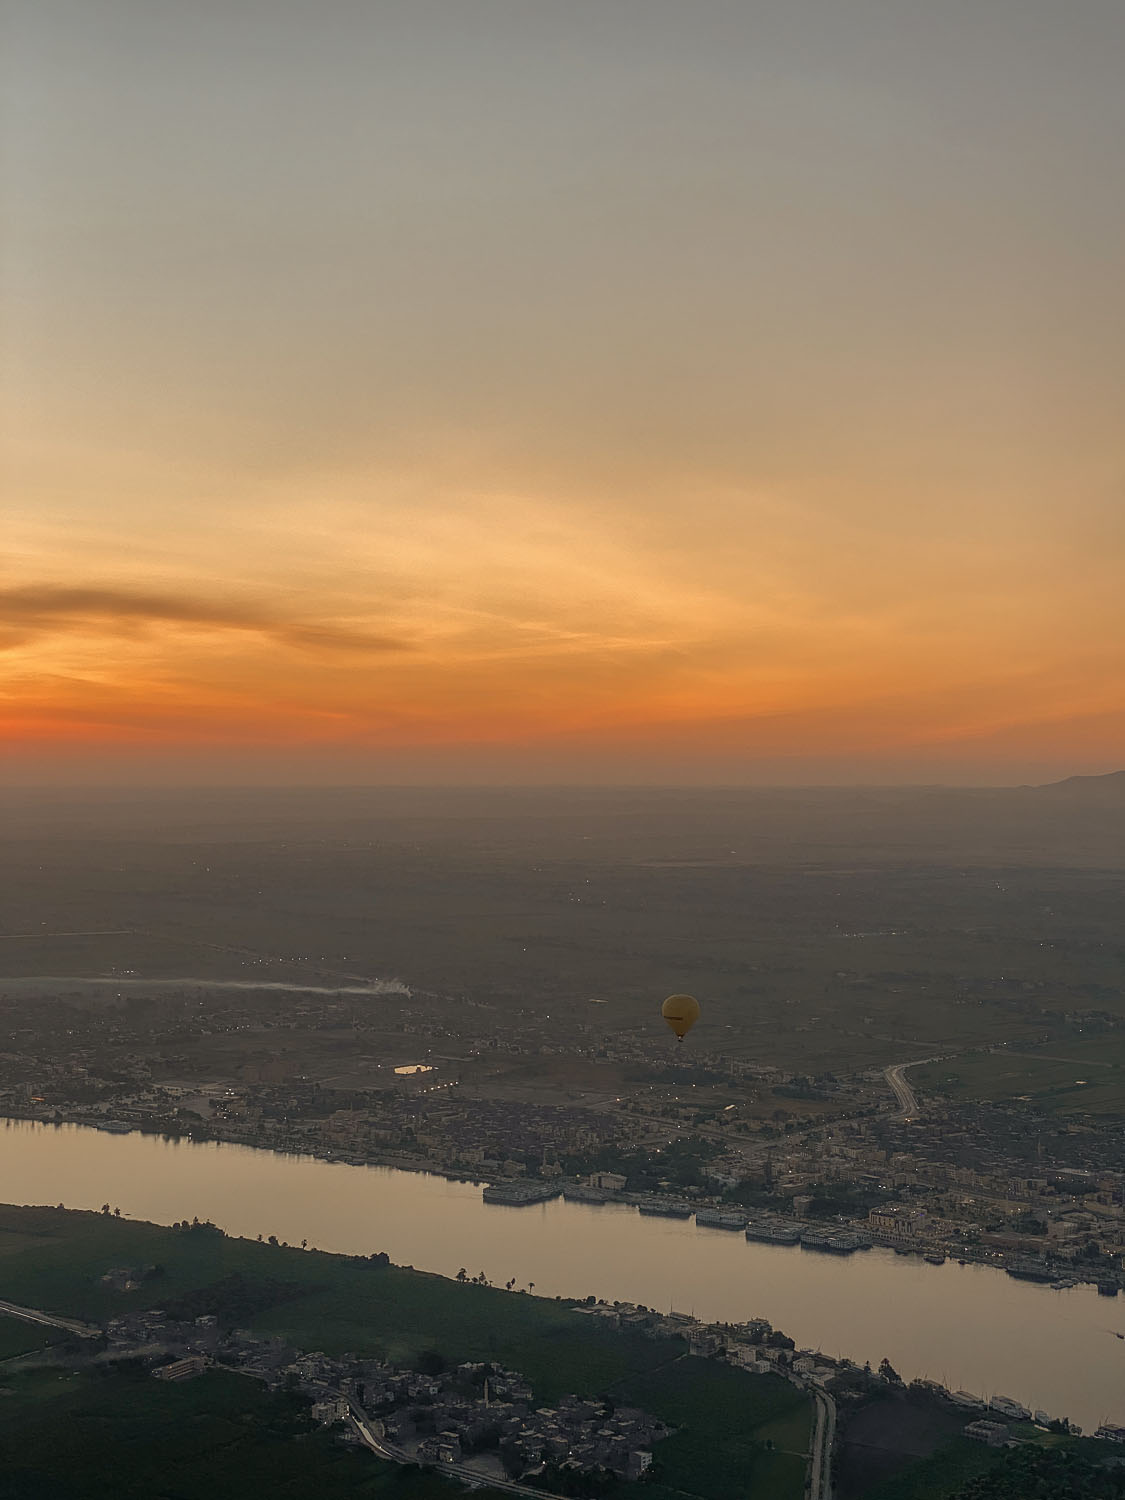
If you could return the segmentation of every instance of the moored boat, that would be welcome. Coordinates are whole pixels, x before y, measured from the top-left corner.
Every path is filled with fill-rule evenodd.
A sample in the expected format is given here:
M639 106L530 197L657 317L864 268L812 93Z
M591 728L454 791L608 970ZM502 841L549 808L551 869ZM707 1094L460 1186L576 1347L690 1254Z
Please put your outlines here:
M565 1184L562 1189L563 1198L568 1201L590 1204L602 1204L608 1201L609 1195L607 1190L584 1184Z
M560 1191L558 1187L548 1184L512 1181L486 1185L482 1192L483 1202L508 1206L525 1206L542 1203L557 1197Z
M696 1226L718 1228L739 1231L744 1230L747 1222L746 1214L738 1212L709 1208L701 1208L696 1211Z
M692 1204L679 1200L656 1197L642 1200L638 1204L638 1210L642 1215L667 1217L681 1219L686 1219L690 1217L693 1211Z
M801 1232L798 1226L781 1220L762 1219L756 1221L752 1220L745 1227L746 1240L766 1243L788 1245L798 1244Z

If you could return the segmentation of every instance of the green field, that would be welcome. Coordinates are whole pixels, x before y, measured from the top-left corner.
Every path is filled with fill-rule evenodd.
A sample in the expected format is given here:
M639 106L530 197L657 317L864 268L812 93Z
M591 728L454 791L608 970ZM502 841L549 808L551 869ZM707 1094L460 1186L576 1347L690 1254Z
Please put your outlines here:
M911 1071L911 1081L926 1092L935 1091L957 1099L1000 1101L1025 1098L1038 1107L1061 1114L1125 1115L1125 1037L1107 1035L1087 1040L1057 1041L1032 1051L1006 1048L1002 1051L977 1053L919 1067Z
M521 1371L531 1379L538 1399L547 1403L566 1393L601 1394L645 1406L678 1430L659 1450L665 1489L721 1500L800 1500L810 1407L802 1395L778 1377L752 1375L712 1361L684 1358L681 1339L660 1340L594 1327L567 1303L446 1280L437 1276L340 1256L137 1223L98 1214L0 1206L0 1294L15 1302L101 1323L127 1310L166 1307L190 1290L212 1285L236 1271L250 1280L288 1283L297 1294L248 1320L258 1331L283 1335L299 1347L333 1353L373 1354L404 1363L433 1348L450 1360L491 1359ZM125 1264L159 1264L163 1272L133 1292L117 1293L99 1284L107 1266ZM768 1438L776 1451L761 1450Z
M432 1347L458 1359L489 1358L524 1371L544 1401L581 1387L592 1391L663 1362L683 1348L677 1341L658 1341L594 1327L566 1303L455 1282L433 1275L346 1257L207 1234L184 1234L165 1227L122 1220L99 1214L0 1206L0 1294L11 1301L100 1323L125 1311L165 1306L179 1295L238 1272L247 1277L297 1284L300 1295L249 1320L259 1331L284 1335L299 1346L336 1354L353 1351L405 1362ZM110 1265L157 1264L163 1272L133 1292L121 1293L101 1286L100 1277Z
M996 1450L967 1438L958 1437L928 1458L911 1465L864 1496L864 1500L947 1500L976 1476L1000 1464L1005 1450Z
M654 1488L662 1492L711 1496L718 1500L786 1500L802 1496L812 1416L808 1400L780 1376L748 1377L746 1373L714 1361L687 1358L622 1383L619 1395L668 1421L678 1430L654 1450ZM774 1444L772 1452L761 1447L768 1440Z
M278 1500L347 1500L450 1500L457 1490L435 1474L382 1463L369 1453L345 1449L324 1432L311 1431L301 1403L283 1395L271 1395L259 1381L217 1370L191 1381L171 1385L153 1380L146 1372L61 1373L51 1369L23 1373L9 1380L0 1403L0 1495L5 1500L237 1500L268 1495Z
M18 1319L0 1315L0 1362L23 1354L48 1347L66 1336L59 1330L55 1330Z
M1053 1462L1045 1456L1037 1460L1027 1447L1010 1450L997 1450L959 1436L927 1458L909 1466L890 1480L864 1493L863 1500L954 1500L973 1479L980 1475L1004 1473L1023 1474L1025 1465ZM1028 1428L1012 1429L1019 1435L1030 1439L1034 1450L1062 1450L1099 1466L1107 1459L1120 1458L1120 1449L1111 1444L1087 1439L1076 1440ZM1035 1487L1027 1488L1022 1484L1003 1493L1019 1493L1021 1499L1063 1500L1064 1495L1089 1493L1086 1489L1058 1489L1046 1481L1027 1481Z

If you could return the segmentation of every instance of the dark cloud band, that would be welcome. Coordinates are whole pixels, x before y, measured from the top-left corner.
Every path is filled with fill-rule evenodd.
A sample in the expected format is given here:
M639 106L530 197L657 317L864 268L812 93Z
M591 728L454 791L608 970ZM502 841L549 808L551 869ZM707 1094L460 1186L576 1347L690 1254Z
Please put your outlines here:
M213 600L177 595L167 595L104 587L61 587L49 585L29 585L0 590L0 647L10 647L47 636L79 633L93 628L104 632L125 633L137 626L164 624L196 626L211 630L252 632L285 645L311 651L394 652L411 649L409 641L330 622L292 618L261 603Z

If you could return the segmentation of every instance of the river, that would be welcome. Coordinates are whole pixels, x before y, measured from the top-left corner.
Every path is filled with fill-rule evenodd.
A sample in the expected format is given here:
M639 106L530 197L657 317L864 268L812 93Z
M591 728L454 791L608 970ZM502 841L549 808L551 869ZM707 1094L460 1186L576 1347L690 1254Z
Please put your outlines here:
M524 1209L485 1205L478 1185L388 1168L351 1166L226 1144L175 1142L137 1133L117 1135L78 1126L6 1121L0 1136L0 1201L97 1209L108 1200L128 1216L163 1223L199 1216L238 1236L276 1235L283 1240L347 1254L386 1251L394 1262L453 1276L461 1266L500 1285L512 1278L540 1295L599 1296L730 1321L763 1316L804 1346L874 1364L886 1356L905 1379L924 1376L983 1395L1002 1394L1080 1423L1088 1431L1104 1420L1125 1421L1125 1340L1125 1297L1101 1297L1091 1285L1060 1291L1015 1280L992 1268L948 1262L939 1268L880 1249L844 1257L748 1242L739 1233L695 1227L694 1222L644 1217L625 1204L587 1205L556 1200Z

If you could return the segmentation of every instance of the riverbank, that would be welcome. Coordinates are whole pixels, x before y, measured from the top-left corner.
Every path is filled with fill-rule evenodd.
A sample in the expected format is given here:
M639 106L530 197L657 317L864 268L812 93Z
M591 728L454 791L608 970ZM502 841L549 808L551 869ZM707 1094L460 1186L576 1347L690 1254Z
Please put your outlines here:
M358 1256L339 1255L225 1235L210 1225L168 1228L95 1212L0 1205L0 1240L7 1288L13 1300L105 1326L128 1314L189 1305L202 1294L214 1305L222 1328L237 1324L300 1349L414 1367L435 1355L448 1365L484 1360L518 1371L530 1381L537 1402L551 1405L567 1394L612 1398L620 1405L643 1405L677 1429L660 1451L674 1489L708 1500L799 1500L804 1482L805 1452L767 1451L764 1437L785 1432L789 1447L808 1441L808 1396L777 1375L737 1370L716 1361L689 1358L686 1341L653 1315L643 1328L612 1327L566 1300L511 1293ZM126 1292L103 1280L107 1268L120 1265L160 1268Z
M435 1163L428 1158L397 1152L368 1151L362 1154L325 1148L314 1141L282 1144L250 1131L204 1125L188 1128L173 1120L162 1121L150 1119L131 1121L88 1114L53 1112L49 1115L31 1110L21 1112L9 1108L0 1113L0 1120L22 1121L49 1127L68 1125L115 1135L135 1134L167 1141L182 1140L199 1146L211 1143L237 1146L290 1158L313 1159L327 1164L370 1167L384 1167L394 1170L416 1172L483 1187L493 1180L489 1176Z
M47 1299L54 1312L100 1321L119 1357L135 1352L159 1364L163 1340L189 1338L201 1356L267 1374L276 1387L291 1369L308 1395L371 1378L367 1361L378 1360L380 1371L449 1367L477 1358L502 1367L518 1359L541 1405L572 1393L650 1411L676 1431L656 1445L651 1491L656 1500L686 1494L712 1500L799 1500L810 1455L810 1394L835 1415L831 1394L883 1410L880 1441L894 1469L914 1461L959 1432L967 1419L947 1392L915 1385L908 1393L895 1380L799 1353L747 1326L719 1328L632 1307L582 1307L565 1300L516 1295L387 1264L384 1257L338 1256L228 1237L211 1224L182 1224L171 1229L86 1211L0 1206L0 1240L8 1283L25 1299ZM149 1267L128 1290L99 1270L108 1261ZM42 1356L55 1371L91 1357L74 1348ZM1047 1441L1008 1412L1000 1417L1021 1441ZM894 1434L885 1432L887 1402L898 1403ZM811 1452L814 1472L828 1473L830 1456ZM746 1370L745 1359L772 1359L764 1370ZM213 1332L195 1320L201 1307L211 1313ZM872 1445L859 1420L851 1440ZM692 1357L688 1351L706 1346L713 1357Z
M1057 1292L1014 1280L986 1266L933 1265L877 1248L860 1255L836 1256L747 1241L739 1233L698 1229L689 1221L641 1215L633 1205L571 1203L559 1198L526 1209L485 1205L479 1186L429 1174L352 1166L225 1145L12 1121L1 1128L0 1199L98 1208L107 1201L125 1215L168 1224L198 1215L251 1240L260 1235L350 1255L386 1252L395 1263L455 1278L459 1271L503 1286L580 1300L592 1295L696 1316L701 1322L738 1323L760 1317L787 1331L800 1346L878 1365L885 1356L906 1379L926 1377L985 1396L998 1392L1093 1428L1106 1418L1121 1421L1120 1344L1105 1328L1125 1333L1125 1306L1084 1286Z
M640 1209L645 1216L695 1220L700 1228L732 1228L737 1214L717 1196L700 1196L688 1203L677 1197L597 1188L571 1179L544 1180L473 1173L400 1152L346 1152L319 1147L316 1142L292 1146L259 1139L253 1131L208 1126L187 1130L173 1123L131 1122L77 1115L48 1119L34 1112L6 1113L0 1118L48 1126L73 1126L114 1135L135 1134L164 1141L177 1140L196 1145L221 1144L269 1153L288 1160L314 1160L327 1165L409 1172L479 1188L493 1206L530 1207L559 1196L588 1205L611 1204ZM786 1229L786 1235L747 1235L789 1248L851 1254L874 1245L920 1262L939 1265L948 1260L1000 1270L1013 1277L1056 1290L1080 1284L1095 1286L1106 1296L1125 1288L1125 1271L1061 1261L1031 1264L1027 1255L969 1244L929 1241L908 1243L874 1229L866 1220L803 1220L786 1218L778 1209L743 1217L743 1222L763 1219ZM731 1223L709 1225L699 1221L699 1210L731 1219ZM819 1233L831 1243L815 1243Z

